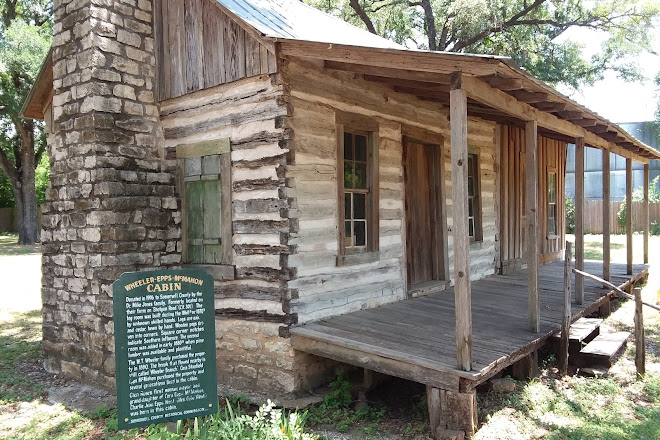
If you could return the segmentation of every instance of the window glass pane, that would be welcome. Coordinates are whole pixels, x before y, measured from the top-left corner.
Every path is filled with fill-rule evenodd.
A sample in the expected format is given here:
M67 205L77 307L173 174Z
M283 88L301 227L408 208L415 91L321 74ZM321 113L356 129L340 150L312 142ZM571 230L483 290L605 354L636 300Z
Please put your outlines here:
M347 188L354 188L354 181L355 179L353 167L353 162L344 162L344 187Z
M475 158L473 154L469 154L468 157L468 176L473 176L474 174L474 162Z
M475 236L474 229L474 218L469 218L468 224L469 228L469 237L473 237Z
M556 191L555 184L555 175L554 173L550 173L549 175L548 173L548 199L549 203L555 203L556 196L555 195Z
M549 234L556 234L556 225L555 220L554 218L550 218L548 224L548 230Z
M344 159L347 160L352 160L353 158L353 135L349 133L344 133Z
M185 164L185 175L188 176L202 175L202 157L193 157L191 158L186 158L184 162Z
M475 194L474 182L474 178L472 177L468 177L468 195L470 196L474 196Z
M355 135L355 160L365 162L367 161L367 137L363 135Z
M349 247L353 246L353 241L352 222L350 221L345 221L345 247Z
M202 174L207 175L216 175L220 174L220 155L213 155L209 156L202 157Z
M354 221L355 237L355 246L366 246L366 221Z
M345 193L344 197L345 207L345 211L344 216L345 220L347 220L351 219L352 206L351 202L352 198L352 193Z
M356 219L366 219L366 194L355 193L353 196L354 205L353 218Z
M471 198L469 199L468 200L468 216L470 217L474 217L474 200L475 199Z
M359 189L367 189L367 164L365 163L355 162L355 173L354 188Z

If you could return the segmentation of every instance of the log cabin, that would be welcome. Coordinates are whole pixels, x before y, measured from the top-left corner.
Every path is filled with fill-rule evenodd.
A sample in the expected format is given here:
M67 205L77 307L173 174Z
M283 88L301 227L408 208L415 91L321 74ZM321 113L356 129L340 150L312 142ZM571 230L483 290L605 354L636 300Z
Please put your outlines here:
M45 120L52 174L43 213L43 340L47 370L113 389L115 372L111 285L124 271L201 266L214 276L218 378L221 390L260 391L274 395L299 394L327 380L338 362L426 384L433 433L461 431L470 435L477 429L475 387L511 365L523 375L533 371L537 349L560 328L563 292L561 253L566 239L564 193L567 143L576 144L576 266L626 287L648 274L648 223L645 229L645 264L633 264L630 226L627 265L610 264L608 233L604 239L604 263L583 261L584 145L626 158L629 176L633 161L647 165L660 154L602 117L566 97L502 57L409 50L292 0L145 0L112 2L55 0L54 43L22 111L25 117ZM604 308L614 293L580 278L574 280L573 319ZM606 171L603 190L610 191Z

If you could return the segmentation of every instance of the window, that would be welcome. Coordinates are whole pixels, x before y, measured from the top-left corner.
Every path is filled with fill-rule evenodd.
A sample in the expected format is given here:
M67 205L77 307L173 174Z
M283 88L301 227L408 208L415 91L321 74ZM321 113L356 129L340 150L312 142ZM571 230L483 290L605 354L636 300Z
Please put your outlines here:
M481 221L479 171L478 154L468 154L468 228L469 236L471 241L482 241Z
M180 187L182 202L182 263L197 265L230 265L232 255L231 220L230 148L228 139L177 146L177 154L180 176ZM233 268L226 270L216 267L212 271L215 278L233 278Z
M549 172L547 181L548 183L548 236L556 236L557 234L556 217L557 219L556 192L556 172Z
M339 254L337 260L337 265L358 264L378 260L378 227L377 190L377 157L376 138L377 126L371 121L365 121L361 124L351 117L351 121L360 126L357 130L338 124L338 177L339 215Z

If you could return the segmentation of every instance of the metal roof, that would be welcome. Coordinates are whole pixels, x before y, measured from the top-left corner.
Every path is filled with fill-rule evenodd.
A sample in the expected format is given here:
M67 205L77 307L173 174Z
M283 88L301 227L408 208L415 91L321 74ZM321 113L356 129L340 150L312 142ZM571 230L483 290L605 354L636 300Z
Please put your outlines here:
M223 6L267 37L328 43L379 48L405 49L405 47L352 25L312 7L298 0L216 0Z

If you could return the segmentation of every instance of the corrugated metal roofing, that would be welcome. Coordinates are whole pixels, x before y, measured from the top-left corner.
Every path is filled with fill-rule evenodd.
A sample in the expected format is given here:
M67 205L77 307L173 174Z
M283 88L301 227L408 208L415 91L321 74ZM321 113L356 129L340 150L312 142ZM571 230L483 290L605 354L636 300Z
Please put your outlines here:
M382 48L405 49L404 47L386 39L354 26L305 4L298 0L218 0L219 3L263 34L268 37L348 45Z

